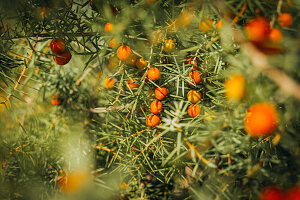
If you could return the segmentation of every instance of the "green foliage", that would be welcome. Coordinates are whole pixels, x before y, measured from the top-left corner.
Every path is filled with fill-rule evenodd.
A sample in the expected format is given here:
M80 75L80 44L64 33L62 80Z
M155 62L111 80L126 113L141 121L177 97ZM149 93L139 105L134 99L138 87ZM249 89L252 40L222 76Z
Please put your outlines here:
M253 62L256 58L247 57L247 50L243 46L246 41L243 37L243 26L253 17L261 15L274 20L274 27L280 28L276 19L280 1L196 1L158 0L151 3L147 1L107 1L93 0L92 7L89 1L81 0L62 1L50 0L37 1L31 0L19 0L14 3L1 3L0 82L1 101L9 108L0 114L0 163L1 185L0 193L2 199L228 199L257 199L261 189L270 185L278 185L286 190L299 183L300 165L298 157L300 138L298 133L300 117L299 100L290 95L276 82L266 76L267 69L259 71ZM247 109L256 102L270 102L275 103L280 116L279 127L272 136L252 138L244 131L244 119ZM299 45L292 45L299 40L299 25L295 23L289 28L281 28L283 36L280 46L284 51L279 54L268 56L268 62L299 83ZM110 63L117 50L109 47L109 41L114 38L120 40L122 44L130 46L134 54L148 61L149 65L141 70L122 61ZM94 181L72 194L63 191L60 180L63 174L78 170L88 170ZM240 102L230 102L225 99L224 81L234 73L242 74L245 78L246 95ZM161 121L159 126L151 128L146 125L146 117L151 114L149 109L151 101L155 100L153 92L158 87L167 87L169 96L162 100L163 110L159 115ZM55 64L49 45L53 38L62 38L72 53L72 60L65 67ZM200 115L192 119L186 111L191 104L187 99L187 93L193 88L201 93L201 100L195 104L201 107ZM195 65L187 62L186 55L195 58L202 82L196 86L191 86L190 72L194 70ZM294 22L298 20L299 3L295 1L292 6L283 0L280 10L293 14ZM146 78L148 67L157 67L161 74L160 79L154 82ZM193 16L187 27L178 22L185 8ZM163 48L167 39L175 40L175 51L165 52ZM105 89L103 82L106 77L114 78L116 82L114 89ZM213 21L208 31L204 32L197 27L208 18ZM57 106L51 105L51 96L60 95L62 105ZM104 26L108 21L114 25L113 33L105 33ZM151 38L154 30L161 35L156 44ZM138 88L130 88L129 80L138 80ZM223 18L223 27L219 30L216 23ZM244 4L247 8L241 13Z

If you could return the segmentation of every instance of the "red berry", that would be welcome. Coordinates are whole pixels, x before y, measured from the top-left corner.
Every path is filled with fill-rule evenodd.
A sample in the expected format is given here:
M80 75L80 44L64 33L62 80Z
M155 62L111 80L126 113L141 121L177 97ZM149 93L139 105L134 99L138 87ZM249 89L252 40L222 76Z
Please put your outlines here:
M67 64L70 60L72 56L70 52L71 51L67 51L64 53L60 54L56 56L53 56L55 62L60 65L63 65Z
M300 200L300 185L299 185L297 186L296 186L290 189L287 193L285 200Z
M269 187L268 187L262 190L260 194L259 200L283 200L284 198L284 194L282 190L277 187L273 186Z
M50 47L53 53L54 54L58 55L64 53L64 52L66 49L65 43L60 39L55 39L54 41L53 39L50 45Z

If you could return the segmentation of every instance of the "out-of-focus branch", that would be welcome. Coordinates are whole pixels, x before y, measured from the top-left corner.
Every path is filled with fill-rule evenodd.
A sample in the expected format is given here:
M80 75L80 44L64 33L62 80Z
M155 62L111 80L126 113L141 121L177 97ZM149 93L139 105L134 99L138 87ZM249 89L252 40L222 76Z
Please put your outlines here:
M288 95L295 97L296 99L300 101L300 87L298 83L292 79L282 71L279 69L270 65L267 60L267 56L260 52L254 45L249 42L246 42L241 45L241 48L245 53L248 57L252 63L254 68L258 70L264 74L270 79L274 81L280 88L280 89Z

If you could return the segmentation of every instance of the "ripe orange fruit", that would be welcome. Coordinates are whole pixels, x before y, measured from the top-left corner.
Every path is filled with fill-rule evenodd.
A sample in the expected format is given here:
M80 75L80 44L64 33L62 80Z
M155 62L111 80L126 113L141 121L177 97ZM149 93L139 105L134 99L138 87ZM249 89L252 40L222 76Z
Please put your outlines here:
M147 67L148 63L147 61L142 58L139 58L136 62L136 67L139 69L143 69Z
M172 39L168 39L167 41L166 39L163 50L166 52L169 52L175 49L175 44L173 40Z
M198 24L198 28L199 28L201 32L205 33L210 29L212 28L213 24L213 20L209 18L205 18L203 22L202 20L202 22Z
M285 27L290 27L292 25L293 21L293 20L292 16L288 13L283 13L278 16L278 21L280 25L280 26Z
M221 19L216 23L216 27L219 29L221 29L223 24L223 20Z
M160 77L160 72L158 68L154 67L153 67L149 69L147 73L148 80L149 79L153 81L155 81L159 79Z
M190 90L187 95L188 100L192 103L198 103L196 102L200 101L201 97L201 94L196 90Z
M119 40L112 38L114 39L110 40L109 45L111 48L116 48L120 46L120 44Z
M189 106L188 110L188 114L192 117L196 117L200 112L200 106L198 105L193 104Z
M158 125L160 121L160 120L159 116L155 115L150 115L148 116L147 116L146 120L146 124L150 127L154 127Z
M126 59L126 64L130 65L131 66L135 66L136 64L136 62L138 58L139 57L134 54L131 54L127 60Z
M104 81L104 87L107 89L113 89L115 85L115 82L117 82L113 79L106 77Z
M161 100L165 98L167 96L168 92L166 88L164 87L157 87L155 90L155 98L159 100Z
M245 30L246 34L250 40L257 42L262 42L267 38L269 34L270 28L268 21L263 17L256 17L246 24Z
M138 87L139 86L139 82L135 79L131 80L132 79L128 79L127 82L131 90Z
M66 46L64 42L60 39L54 39L53 41L52 39L50 46L51 50L53 53L54 54L61 54L66 50Z
M282 34L280 30L276 28L272 28L270 31L269 35L269 39L273 42L279 42L281 40L282 36Z
M150 104L150 112L154 114L157 114L161 112L162 110L162 103L160 101L156 100L154 101Z
M126 61L128 59L132 52L130 47L125 45L123 45L119 47L117 51L117 55L120 60L122 61Z
M245 81L244 77L242 75L238 74L232 74L232 76L225 81L224 86L225 91L226 89L225 95L227 99L228 100L237 101L243 98L245 94L245 88L244 90Z
M200 83L201 79L200 73L197 71L192 71L191 73L190 71L189 78L192 80L190 81L194 84L192 84L188 82L189 85L192 86L198 85Z
M69 50L67 50L67 51L56 56L53 56L54 61L59 65L64 65L66 64L71 60L72 56Z
M61 95L56 94L52 96L51 99L51 104L55 106L61 105L62 103Z
M247 111L247 113L244 120L245 131L253 137L267 136L276 130L278 123L278 115L275 106L269 103L265 102L263 103L258 103L251 106Z
M104 28L105 32L112 32L113 30L113 25L112 24L108 22L109 23L106 23Z

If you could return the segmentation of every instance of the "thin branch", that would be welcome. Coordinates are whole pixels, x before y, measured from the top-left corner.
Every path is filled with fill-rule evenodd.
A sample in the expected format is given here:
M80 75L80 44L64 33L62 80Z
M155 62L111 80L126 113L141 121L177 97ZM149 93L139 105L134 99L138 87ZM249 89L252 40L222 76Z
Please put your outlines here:
M28 64L31 59L32 55L33 55L36 44L37 44L38 36L36 36L36 38L35 42L33 46L33 48L26 62L17 82L14 87L12 92L7 96L4 102L5 103L9 100L12 95L12 94L17 88L20 85L21 81L21 80L24 75Z

